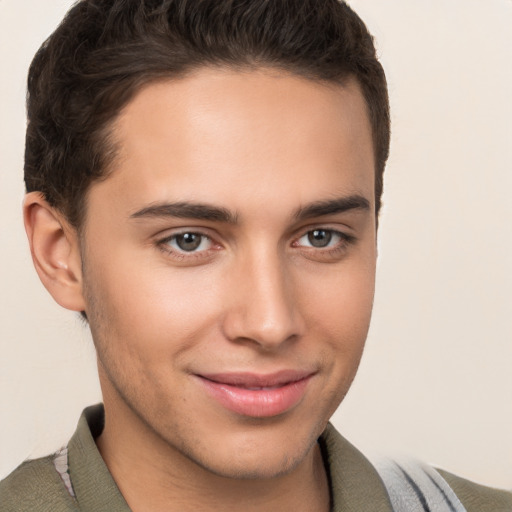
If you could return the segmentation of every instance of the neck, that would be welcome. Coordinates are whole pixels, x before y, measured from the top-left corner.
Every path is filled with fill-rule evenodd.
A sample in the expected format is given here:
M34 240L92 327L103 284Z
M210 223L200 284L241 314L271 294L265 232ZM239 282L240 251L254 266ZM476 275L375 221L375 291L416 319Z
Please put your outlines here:
M186 512L200 510L206 512L222 510L227 512L243 510L249 512L270 511L317 512L328 512L330 505L329 485L319 446L315 444L300 463L289 473L270 478L238 479L220 476L200 466L160 438L130 411L133 417L128 421L122 421L122 426L114 419L127 413L106 408L111 414L106 416L105 429L96 441L101 454L119 489L133 512Z

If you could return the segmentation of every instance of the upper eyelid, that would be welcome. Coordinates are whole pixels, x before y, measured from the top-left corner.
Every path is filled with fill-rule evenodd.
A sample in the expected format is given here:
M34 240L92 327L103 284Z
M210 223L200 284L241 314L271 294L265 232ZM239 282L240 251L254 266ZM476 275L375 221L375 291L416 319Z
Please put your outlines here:
M306 223L301 224L296 228L292 229L296 232L304 232L312 231L318 229L322 229L342 232L347 231L352 231L355 229L349 224L345 223L338 220L325 220L319 219L315 221L310 221Z
M211 240L215 240L215 236L211 234L211 230L203 228L196 228L194 227L188 228L177 228L167 229L160 232L156 234L151 238L155 239L159 243L169 240L177 236L189 233L190 234L194 234L205 237Z
M316 224L314 225L304 227L298 231L294 238L296 240L313 231L319 230L328 231L338 234L343 237L350 238L356 238L351 232L352 230L348 227L342 229L338 227L333 227L328 225Z
M309 229L299 236L294 239L293 244L297 243L298 241L309 233L313 231L327 231L340 237L341 242L348 242L355 241L356 237L352 235L339 230L334 229L330 228L323 228L319 228Z
M318 228L309 229L303 232L298 238L301 238L306 235L312 232L317 231L323 231L328 232L342 236L350 236L347 234L340 230L332 228L320 227L316 227Z

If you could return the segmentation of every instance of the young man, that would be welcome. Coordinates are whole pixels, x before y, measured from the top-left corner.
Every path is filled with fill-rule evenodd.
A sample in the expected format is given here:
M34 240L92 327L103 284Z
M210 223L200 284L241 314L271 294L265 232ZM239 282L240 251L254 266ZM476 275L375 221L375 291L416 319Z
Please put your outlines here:
M55 455L23 464L0 485L0 510L225 511L431 510L512 511L512 495L484 488L428 468L388 467L381 475L327 423L351 385L362 353L371 314L374 286L377 220L389 142L389 118L385 78L366 27L345 4L333 1L94 0L79 2L37 54L30 70L27 132L25 221L35 266L44 285L61 306L82 313L89 323L97 352L104 405L86 410L67 448Z

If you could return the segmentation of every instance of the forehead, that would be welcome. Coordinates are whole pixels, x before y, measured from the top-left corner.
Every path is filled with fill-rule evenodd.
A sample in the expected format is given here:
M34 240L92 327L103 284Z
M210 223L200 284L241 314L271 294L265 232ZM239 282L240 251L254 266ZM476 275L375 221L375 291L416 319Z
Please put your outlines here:
M319 198L307 196L364 193L373 203L374 162L371 131L365 101L356 82L348 80L344 85L326 84L285 73L263 69L248 71L206 68L195 72L183 79L154 83L143 88L125 108L114 124L113 135L119 147L119 155L109 179L93 185L93 189L115 183L116 194L132 207L137 209L141 204L177 200L234 202L233 193L266 201L276 201L284 205L289 197L295 202L306 202Z

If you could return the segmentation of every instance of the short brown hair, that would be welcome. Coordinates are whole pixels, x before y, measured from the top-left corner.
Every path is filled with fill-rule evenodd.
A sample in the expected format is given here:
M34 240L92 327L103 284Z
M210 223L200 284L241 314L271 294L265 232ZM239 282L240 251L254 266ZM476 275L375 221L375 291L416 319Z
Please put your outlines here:
M71 224L79 229L84 217L87 190L92 182L106 176L116 151L108 131L112 122L141 86L165 78L178 78L202 66L243 67L272 67L315 80L342 83L351 76L356 78L364 95L372 128L376 167L375 172L376 215L379 211L383 185L382 178L389 150L390 127L387 86L383 69L377 59L372 37L359 17L343 2L335 0L80 0L73 6L57 29L44 43L35 56L29 71L27 108L28 114L25 161L25 182L27 191L41 191L49 203L63 213Z

